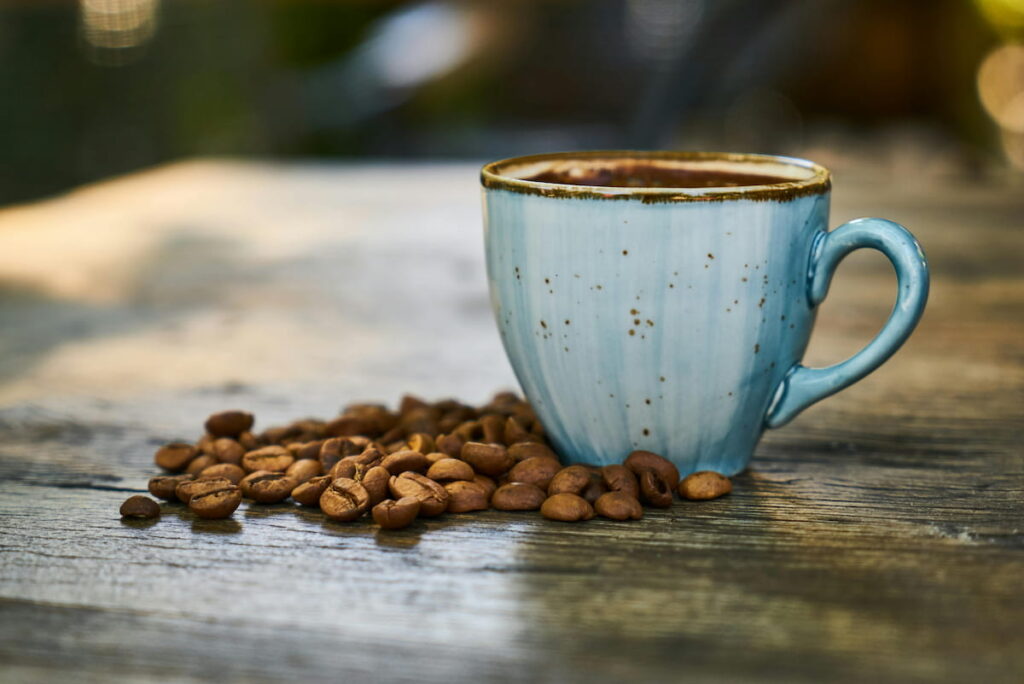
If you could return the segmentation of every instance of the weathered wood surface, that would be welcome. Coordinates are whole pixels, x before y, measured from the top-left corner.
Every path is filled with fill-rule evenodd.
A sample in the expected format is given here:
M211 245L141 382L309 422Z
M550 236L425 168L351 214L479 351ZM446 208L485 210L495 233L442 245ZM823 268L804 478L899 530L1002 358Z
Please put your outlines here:
M170 505L157 524L124 524L116 512L121 499L146 487L154 444L179 436L193 437L207 412L232 405L254 410L263 426L305 415L328 415L355 399L395 400L404 392L478 400L513 381L490 318L483 276L475 172L472 167L330 167L187 163L116 181L0 216L0 681L441 681L1020 682L1024 671L1024 191L1004 184L919 186L837 180L833 224L857 215L880 215L906 223L924 243L934 269L933 297L917 335L883 370L768 436L730 498L650 513L639 523L556 524L532 514L478 514L429 520L400 533L376 533L368 523L334 524L289 506L248 506L226 522L200 522ZM844 263L821 315L809 361L826 364L854 351L877 329L891 305L894 281L880 257L857 255Z

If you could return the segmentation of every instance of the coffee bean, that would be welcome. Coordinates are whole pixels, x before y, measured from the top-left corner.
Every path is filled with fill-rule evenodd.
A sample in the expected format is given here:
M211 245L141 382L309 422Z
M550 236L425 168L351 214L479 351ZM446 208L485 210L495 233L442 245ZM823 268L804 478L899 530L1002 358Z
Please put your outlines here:
M256 436L252 432L244 431L235 438L244 451L250 451L258 449L262 445Z
M396 429L396 433L400 436L409 435L415 433L421 433L434 434L438 433L437 420L440 417L437 411L431 407L414 409L401 416Z
M658 473L663 481L674 487L681 477L675 465L661 456L652 452L638 450L629 454L622 464L631 471L639 478L643 470L652 470Z
M320 439L311 441L301 444L296 452L294 452L294 455L297 460L318 460L323 443L327 440Z
M539 509L547 497L545 493L539 486L525 482L510 482L498 488L491 497L491 505L496 509L506 511L530 511Z
M234 485L231 481L225 478L212 478L199 480L199 479L179 483L175 490L175 494L178 499L187 504L195 496L213 491Z
M393 498L398 499L408 496L413 496L419 500L421 505L420 516L425 517L431 517L442 514L446 509L448 501L448 493L441 485L421 474L413 472L405 472L398 476L393 476L389 481L389 489Z
M212 454L219 462L240 465L242 457L246 451L242 444L234 439L226 437L217 439L212 443Z
M321 474L321 466L319 460L305 459L296 461L285 470L286 474L294 479L300 484L307 481L312 478Z
M243 455L241 463L246 472L267 471L283 472L296 461L294 457L283 447L274 445L248 452Z
M485 510L489 507L489 498L484 487L471 481L457 480L445 484L444 488L448 494L447 513L460 513Z
M557 472L552 478L547 489L548 495L553 495L563 493L567 493L579 495L587 488L591 481L591 473L589 469L581 465L571 465Z
M149 492L156 497L168 501L179 501L175 493L176 487L183 482L190 481L195 479L194 475L183 474L170 476L160 476L154 477L149 480L148 487Z
M504 443L505 425L506 420L504 416L496 414L491 414L480 417L479 421L480 425L483 432L482 441L486 443L499 444Z
M389 482L391 475L387 469L381 466L374 466L362 473L361 477L358 481L362 484L369 494L371 507L372 506L387 498L389 491Z
M200 453L192 444L178 443L170 443L159 448L154 455L155 464L159 467L172 472L179 472L185 469L188 464Z
M198 476L203 470L218 463L218 461L214 456L203 454L193 459L188 465L185 470L186 473Z
M354 479L357 466L356 457L352 456L347 456L338 461L331 469L329 473L332 479L343 478Z
M196 442L195 447L199 453L211 455L216 455L215 450L215 444L216 438L208 434L205 434Z
M557 461L558 457L552 449L546 445L534 442L519 442L508 447L508 453L517 461L521 461L535 457L546 457Z
M546 519L568 522L573 522L591 519L594 515L594 511L591 505L580 496L569 493L558 493L546 499L541 506L541 513Z
M479 474L475 474L472 481L482 486L487 494L489 499L497 489L497 485L493 479L487 476Z
M619 521L640 519L643 514L642 506L638 500L624 491L610 491L600 496L593 505L597 514L610 519Z
M598 472L590 472L590 481L580 496L593 506L597 499L608 491L608 489Z
M504 433L504 443L511 446L517 443L528 442L538 442L539 438L528 431L518 419L514 416L509 416L505 422Z
M483 430L481 424L476 420L469 420L452 429L452 434L463 440L464 443L478 441L483 439Z
M420 501L415 497L403 497L397 501L389 499L384 500L375 505L372 510L372 516L374 520L382 529L393 530L404 528L411 524L416 518L420 510Z
M562 468L561 464L552 458L544 457L532 457L518 462L508 473L508 481L529 483L533 484L546 491L552 479Z
M367 492L370 496L370 505L374 506L387 499L389 492L388 483L391 479L391 474L387 469L382 466L375 466L364 472L358 481L362 486L366 487Z
M399 406L398 410L399 414L403 416L416 410L430 408L430 404L421 398L411 394L404 394L399 401Z
M242 433L251 430L255 419L251 413L234 410L216 413L208 417L205 423L206 432L215 437L236 437Z
M282 472L261 470L250 473L240 481L239 486L243 495L247 498L259 503L269 504L278 503L287 499L299 483L293 478Z
M447 459L458 458L456 457L452 457L445 453L441 452L433 452L426 454L427 464L428 462L428 468L438 461Z
M160 514L160 507L158 503L147 497L140 495L133 495L123 502L120 508L120 515L126 518L149 519L159 518Z
M732 489L732 483L729 478L714 471L699 471L689 475L678 484L678 493L684 498L691 500L708 500L717 498L730 493Z
M427 454L435 450L435 442L432 436L425 433L413 433L407 437L406 441L408 449L419 452L423 454Z
M621 492L632 498L637 499L639 496L639 485L636 476L627 468L621 465L609 465L601 468L601 476L608 490L612 492Z
M221 519L229 517L240 505L242 498L242 494L238 486L228 486L193 496L188 505L191 511L197 516L204 519Z
M369 494L361 484L349 478L339 478L334 480L321 496L320 503L321 510L329 517L338 521L349 521L354 520L366 512L370 504Z
M365 437L354 436L345 438L333 438L324 440L320 448L319 457L324 472L329 472L332 467L344 457L361 454L370 444L370 440Z
M472 481L475 474L472 467L467 463L458 459L448 458L444 458L431 465L426 474L431 479L439 482L458 481Z
M666 508L672 505L672 491L670 487L662 478L658 473L653 470L642 470L639 475L639 481L640 499L648 505L659 508Z
M427 460L424 454L418 451L408 450L400 450L385 457L382 461L380 465L387 469L392 475L397 475L407 471L424 472L427 468Z
M295 487L291 493L291 497L297 502L302 505L312 507L319 507L319 501L324 491L330 486L332 479L329 475L322 475L311 478Z
M488 444L477 442L467 442L463 447L461 453L461 459L471 465L476 472L493 477L501 475L508 471L515 464L515 460L508 453L504 446L492 443Z
M236 486L245 475L244 469L236 465L228 463L219 463L210 466L202 470L198 475L198 479L224 478L230 480Z
M443 453L452 458L460 458L462 448L466 441L459 436L452 434L438 436L435 441L435 446L438 451Z

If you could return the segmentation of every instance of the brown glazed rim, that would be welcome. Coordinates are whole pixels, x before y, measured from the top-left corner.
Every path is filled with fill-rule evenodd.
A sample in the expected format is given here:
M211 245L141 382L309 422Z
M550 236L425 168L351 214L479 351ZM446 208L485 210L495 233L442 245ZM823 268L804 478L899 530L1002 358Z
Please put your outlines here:
M738 200L769 201L787 201L798 197L829 193L831 186L830 174L827 169L810 161L792 157L756 154L707 152L611 150L549 153L510 158L486 164L481 171L481 184L486 188L552 198L621 200L637 200L646 204L678 202L708 202ZM593 186L555 183L520 179L503 173L510 167L552 161L595 160L620 160L686 162L703 161L754 164L770 164L796 167L812 173L808 178L778 183L752 186L697 188Z

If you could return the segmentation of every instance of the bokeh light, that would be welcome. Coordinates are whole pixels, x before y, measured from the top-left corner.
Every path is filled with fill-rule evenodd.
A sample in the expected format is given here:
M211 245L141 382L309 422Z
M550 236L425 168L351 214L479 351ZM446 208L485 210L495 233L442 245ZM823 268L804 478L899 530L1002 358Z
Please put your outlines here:
M90 54L97 63L108 65L118 65L131 61L139 48L152 39L157 27L160 0L80 0L81 32Z

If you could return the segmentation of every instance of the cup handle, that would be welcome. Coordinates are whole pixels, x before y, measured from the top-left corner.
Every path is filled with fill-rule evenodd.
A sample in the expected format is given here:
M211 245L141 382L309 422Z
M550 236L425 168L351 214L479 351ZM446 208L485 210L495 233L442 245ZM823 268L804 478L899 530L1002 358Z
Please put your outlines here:
M765 419L766 428L776 428L785 424L810 405L835 393L858 381L879 367L903 344L917 324L924 310L929 290L929 275L925 254L911 233L895 222L877 218L864 218L851 221L830 232L820 232L812 246L808 274L808 304L813 308L824 300L836 267L846 255L859 248L873 248L883 253L892 263L898 279L898 293L895 305L885 325L872 341L854 356L840 363L824 368L807 368L798 362L790 369L777 388Z

